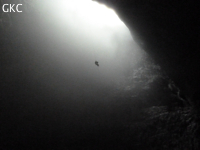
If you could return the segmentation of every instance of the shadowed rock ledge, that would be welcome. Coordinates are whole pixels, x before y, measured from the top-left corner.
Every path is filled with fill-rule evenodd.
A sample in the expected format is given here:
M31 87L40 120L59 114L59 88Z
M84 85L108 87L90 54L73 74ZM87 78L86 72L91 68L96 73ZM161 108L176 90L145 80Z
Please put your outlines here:
M149 53L181 90L184 93L188 100L192 99L193 103L195 100L195 106L199 97L198 91L200 83L199 72L200 67L199 62L199 39L198 12L198 6L196 2L187 0L186 1L172 0L165 0L161 1L157 0L93 0L108 6L114 9L122 21L126 24L130 31L134 40L148 53Z

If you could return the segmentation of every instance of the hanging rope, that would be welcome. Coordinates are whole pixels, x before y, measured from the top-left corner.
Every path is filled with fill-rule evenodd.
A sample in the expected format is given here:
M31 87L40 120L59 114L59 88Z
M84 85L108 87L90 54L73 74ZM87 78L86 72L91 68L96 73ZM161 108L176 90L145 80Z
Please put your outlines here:
M99 63L97 59L96 53L96 49L94 49L93 52L94 57L94 61L95 65L99 67Z
M93 53L94 57L94 61L97 61L96 54L96 49L94 47Z

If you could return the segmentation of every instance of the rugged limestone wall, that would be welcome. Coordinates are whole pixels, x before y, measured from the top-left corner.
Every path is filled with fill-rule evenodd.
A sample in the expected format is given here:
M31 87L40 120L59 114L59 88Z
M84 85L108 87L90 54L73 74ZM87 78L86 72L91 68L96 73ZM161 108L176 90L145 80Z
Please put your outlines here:
M199 71L200 67L199 62L199 41L198 12L198 8L197 4L193 1L165 0L160 1L158 0L95 0L108 6L109 7L113 8L130 30L135 41L149 53L161 66L166 72L182 90L186 94L188 98L196 99L200 98L199 97L198 91L200 82L199 75Z

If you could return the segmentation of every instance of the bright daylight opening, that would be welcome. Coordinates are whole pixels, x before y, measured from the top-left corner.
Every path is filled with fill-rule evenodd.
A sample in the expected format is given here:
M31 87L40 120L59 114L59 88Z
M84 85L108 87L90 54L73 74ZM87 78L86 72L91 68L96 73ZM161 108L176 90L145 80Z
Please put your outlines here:
M91 0L59 0L61 1L56 1L55 8L58 8L59 11L62 12L67 10L73 13L79 14L79 16L87 22L94 25L99 26L107 25L108 26L115 26L124 25L120 20L113 10L105 6Z
M44 15L44 21L49 22L48 26L44 30L49 29L56 30L55 37L57 36L56 40L62 41L64 39L75 39L72 41L79 41L78 45L76 42L75 46L83 44L88 49L84 52L94 53L94 48L91 47L96 47L95 52L99 54L98 56L108 53L109 56L113 55L116 47L116 41L114 42L112 40L116 38L116 34L120 38L124 37L127 39L132 40L131 36L128 29L113 10L105 6L91 0L45 0L41 1L37 1L37 7L40 8L41 14ZM47 31L46 36L50 33ZM65 37L62 36L65 34ZM66 37L69 36L71 37Z
M37 1L37 8L40 8L42 21L44 25L38 27L45 39L48 43L49 47L46 51L48 53L56 60L63 64L63 69L67 69L71 67L78 72L81 68L85 74L93 76L95 78L98 76L103 76L105 80L113 80L116 76L116 80L130 64L130 60L136 61L138 56L136 54L138 49L133 41L129 30L116 14L115 11L105 6L91 0L44 0L40 1ZM99 61L99 69L101 73L96 69L95 61ZM131 57L128 53L129 50L133 54Z
M91 0L45 0L41 1L37 1L37 7L40 8L41 13L44 17L44 21L48 22L48 26L44 28L45 35L49 37L49 29L52 31L56 31L54 35L54 41L65 43L64 38L68 41L72 40L74 42L70 42L70 45L76 46L76 51L74 48L72 53L76 53L76 54L84 56L85 55L99 57L94 59L99 59L106 56L112 58L114 57L116 50L120 43L124 42L124 40L131 41L132 38L128 29L113 10L105 6ZM128 48L122 48L123 51Z

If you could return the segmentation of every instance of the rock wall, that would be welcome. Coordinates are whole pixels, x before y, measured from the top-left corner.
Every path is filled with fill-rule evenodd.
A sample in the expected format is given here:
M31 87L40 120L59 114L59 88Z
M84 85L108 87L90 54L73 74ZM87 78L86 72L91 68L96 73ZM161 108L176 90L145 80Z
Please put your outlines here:
M195 1L163 0L161 1L157 0L94 0L104 4L114 9L118 15L121 19L127 26L129 28L134 40L157 61L162 68L169 76L180 88L185 94L188 99L198 99L199 97L198 91L200 82L199 76L200 74L199 68L200 70L199 59L200 53L198 53L199 49L199 41L198 10L198 6Z

